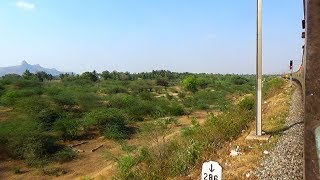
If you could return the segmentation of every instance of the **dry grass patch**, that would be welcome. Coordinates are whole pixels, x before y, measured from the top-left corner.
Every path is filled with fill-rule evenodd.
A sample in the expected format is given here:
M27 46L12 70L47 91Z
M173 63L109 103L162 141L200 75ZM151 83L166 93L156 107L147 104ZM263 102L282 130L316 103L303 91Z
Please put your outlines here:
M279 137L279 135L275 134L267 141L251 141L245 140L246 136L252 131L255 130L255 122L252 122L248 129L242 133L240 137L235 140L231 142L226 143L223 147L216 152L208 152L203 157L202 161L214 160L220 163L223 168L223 173L224 179L256 179L253 173L260 164L261 159L265 156L264 151L269 151L273 148ZM285 126L285 119L288 114L293 90L288 82L286 82L285 86L280 90L284 93L278 93L274 96L266 100L266 103L263 104L263 130L275 132L281 129ZM201 163L192 170L191 174L186 177L180 177L176 179L199 179L201 172ZM236 149L238 146L240 150L240 155L232 157L230 155L230 151Z

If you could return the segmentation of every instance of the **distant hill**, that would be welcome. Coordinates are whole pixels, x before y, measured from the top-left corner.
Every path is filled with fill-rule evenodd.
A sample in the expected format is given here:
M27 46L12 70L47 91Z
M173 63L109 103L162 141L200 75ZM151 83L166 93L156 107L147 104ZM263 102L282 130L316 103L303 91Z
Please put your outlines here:
M28 70L32 73L37 73L35 72L43 71L54 76L56 76L62 73L64 73L52 68L53 69L41 67L39 64L33 65L29 64L25 61L22 61L21 65L6 67L0 67L0 76L3 76L7 74L17 74L21 75L27 70Z

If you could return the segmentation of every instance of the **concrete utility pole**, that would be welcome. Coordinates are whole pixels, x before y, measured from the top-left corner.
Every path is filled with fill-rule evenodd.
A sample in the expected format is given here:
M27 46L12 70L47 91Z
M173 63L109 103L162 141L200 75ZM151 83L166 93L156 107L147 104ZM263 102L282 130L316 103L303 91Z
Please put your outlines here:
M257 91L256 96L256 105L257 103L256 112L256 136L261 136L262 134L262 0L257 0L257 44L256 71L257 83L256 87Z
M293 66L293 60L290 60L290 78L291 88L292 86L292 80Z

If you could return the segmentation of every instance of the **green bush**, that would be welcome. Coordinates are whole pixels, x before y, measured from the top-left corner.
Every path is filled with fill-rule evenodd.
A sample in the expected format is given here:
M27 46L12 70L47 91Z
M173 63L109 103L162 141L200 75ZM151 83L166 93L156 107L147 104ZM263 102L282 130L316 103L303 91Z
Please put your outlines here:
M109 139L119 140L128 138L129 137L129 133L127 132L127 128L116 124L111 124L107 126L106 126L103 133L104 133L104 136Z
M97 126L100 130L105 136L106 137L112 139L120 139L127 138L129 135L128 127L126 126L127 124L127 118L122 110L110 108L108 109L100 109L92 111L87 114L84 119L85 121L84 123L87 128L93 126Z
M150 81L142 80L138 80L136 81L135 81L129 85L130 90L131 89L133 94L135 94L143 92L151 92L154 85L154 82Z
M74 97L73 93L67 91L63 91L58 94L53 95L52 97L56 103L60 104L61 105L75 105L76 103L76 101Z
M14 105L16 101L17 101L19 97L16 91L9 91L11 92L7 92L2 96L1 100L3 104L8 106L10 105Z
M200 77L202 78L198 78L197 81L197 86L198 86L203 89L207 87L209 84L209 82L207 78Z
M17 100L14 106L20 112L26 115L30 115L31 116L35 119L38 117L40 118L45 116L45 114L51 112L51 113L56 112L54 113L58 114L58 107L53 104L52 104L48 98L39 96L32 96L23 98Z
M5 90L5 86L1 84L0 85L0 97L4 94Z
M59 110L55 109L48 108L44 107L39 113L35 115L36 119L38 119L40 123L44 125L45 127L50 128L52 127L54 122L59 119L63 117L63 116Z
M82 111L87 111L92 110L98 108L102 106L100 100L101 102L101 98L95 93L91 92L78 92L80 93L75 93L76 99L75 97L76 104L78 104L81 108Z
M63 163L71 161L77 157L77 153L73 150L70 148L65 148L55 154L55 158L58 162Z
M123 109L128 107L135 102L135 98L134 97L130 95L120 94L114 94L116 95L112 95L108 96L107 101L108 99L109 105L110 107L115 108Z
M169 108L170 115L177 116L185 115L186 112L185 111L182 105L181 105L177 103L173 103Z
M247 83L250 81L246 78L241 76L234 76L233 79L233 83L236 85L242 85Z
M94 72L85 72L81 74L80 78L85 80L89 80L90 81L95 82L99 80L99 78L96 72L97 71L92 71Z
M199 100L196 105L198 109L205 110L210 109L210 106L208 104L201 100Z
M17 102L16 101L20 100L24 98L28 98L31 96L40 95L44 92L43 91L41 87L32 87L34 88L26 87L28 88L13 90L8 90L7 89L6 94L4 90L2 92L0 88L0 90L3 94L2 99L3 103L7 105L13 105Z
M152 102L144 101L140 101L138 100L135 105L133 105L129 107L128 108L128 114L130 115L141 116L141 117L145 116L152 115L155 109L154 104Z
M154 100L154 98L153 94L152 94L149 92L142 92L138 94L139 96L139 98L140 96L142 100L145 100L150 101Z
M30 88L26 88L18 90L17 92L19 96L20 97L26 97L35 95L39 95L43 94L43 88L41 87L34 87Z
M42 82L41 84L38 80L34 79L28 80L24 79L20 79L14 83L17 88L22 89L29 87L29 88L42 87Z
M161 86L165 86L165 87L169 86L169 81L166 79L157 79L156 81L156 85Z
M79 135L79 129L81 128L82 124L82 122L78 119L67 118L63 118L56 121L55 120L54 127L53 127L56 132L59 132L60 136L64 139L76 139Z
M198 90L197 87L197 82L198 84L196 76L188 76L188 77L184 79L182 83L183 83L184 88L188 90L188 91L195 92Z
M136 161L134 157L130 156L123 156L118 159L118 164L120 171L126 173L127 171L128 173L130 169L135 165Z
M91 126L95 125L99 128L103 130L106 126L114 124L117 125L121 126L125 126L126 124L127 119L125 115L124 111L123 111L119 109L111 108L104 109L100 108L102 109L97 109L87 113L84 118L85 122L84 122L87 126Z
M41 126L30 118L31 119L23 119L1 122L0 125L0 140L3 146L9 154L10 156L18 158L27 159L31 161L40 158L44 158L48 155L53 153L57 151L59 147L55 144L56 139L46 133L41 131Z
M60 84L46 84L48 85L44 87L44 93L50 96L54 96L60 94L61 91L63 91L63 88L58 85Z
M106 90L107 93L110 94L126 93L127 93L127 88L126 88L122 86L110 86L112 87L108 87Z
M255 106L255 100L253 96L249 96L248 98L248 96L244 98L239 104L240 108L244 110L253 110Z

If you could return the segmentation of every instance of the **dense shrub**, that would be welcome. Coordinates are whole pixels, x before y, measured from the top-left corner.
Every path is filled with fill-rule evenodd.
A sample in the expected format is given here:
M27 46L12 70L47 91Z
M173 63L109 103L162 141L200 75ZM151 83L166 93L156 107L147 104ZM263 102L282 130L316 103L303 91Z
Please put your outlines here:
M185 114L185 110L184 109L181 105L177 103L173 103L170 107L169 112L170 110L170 115L176 116L180 116Z
M33 79L27 80L29 79L24 79L19 76L16 77L3 77L1 81L2 81L2 83L6 85L10 85L16 89L22 89L30 87L29 88L39 87L43 85L38 81Z
M55 102L61 105L75 105L76 103L76 101L74 97L74 94L70 92L66 91L63 91L59 93L52 96Z
M65 148L61 150L54 155L56 160L61 163L68 162L76 158L77 154L75 151L70 148Z
M63 88L58 85L60 84L46 84L48 85L44 87L44 93L50 96L54 96L60 94L61 92L62 90L63 92Z
M16 91L9 91L11 92L7 92L2 96L1 100L2 104L9 106L14 104L17 100L19 97Z
M154 84L154 82L150 81L146 81L138 80L133 83L129 84L129 88L131 89L134 94L144 92L151 92L153 88Z
M204 74L174 73L167 71L155 71L148 73L141 73L135 74L115 72L104 72L104 80L98 80L98 74L91 72L80 75L62 75L60 80L39 82L36 76L30 75L25 76L9 75L0 79L0 100L1 104L13 110L7 113L10 117L19 119L11 119L7 122L0 122L0 141L1 145L0 152L8 153L13 157L18 157L30 160L31 164L47 161L47 156L62 162L70 160L75 156L69 149L61 149L62 147L57 146L56 141L67 140L82 138L84 134L98 129L100 134L110 139L121 140L129 137L133 130L128 124L132 121L142 121L146 119L159 119L155 122L162 124L155 131L165 132L169 120L174 118L162 118L170 116L180 116L198 109L205 109L218 108L223 111L233 107L227 97L234 93L238 95L251 93L253 89L254 79L248 76L235 77L235 75L214 75ZM163 170L167 171L172 175L187 171L190 165L197 161L199 149L194 146L205 147L209 141L217 141L214 139L225 138L214 134L216 130L203 130L196 126L184 129L186 141L170 144L167 150L167 154L163 154L163 160L173 154L172 161L164 163L153 177L161 178ZM136 163L143 161L157 163L156 156L152 157L153 150L141 151L141 158L135 159ZM247 112L252 110L252 101L245 100L239 104L241 111ZM268 92L272 91L272 87L278 84L275 80L268 80L266 86L270 86ZM176 151L177 145L185 147L185 151ZM182 86L193 93L182 91L178 86ZM190 137L192 133L193 138L202 140L192 142ZM211 137L204 136L201 131L208 133ZM130 179L134 178L133 174L127 174ZM169 92L179 93L177 97ZM159 97L160 94L165 94L165 97ZM239 123L233 126L238 127ZM173 158L178 156L180 159Z
M188 90L188 91L195 92L197 91L197 84L198 84L196 76L189 76L183 80L183 84L184 88Z
M119 140L128 138L129 137L129 133L127 129L127 127L118 125L116 124L111 124L107 126L106 126L103 133L106 138L111 139Z
M11 121L1 122L0 127L0 139L5 147L12 157L27 159L31 160L39 158L43 158L50 154L56 152L58 148L55 143L55 139L52 137L41 131L41 126L37 123L30 119L23 119L19 120L15 120Z
M79 93L74 93L75 95L75 101L80 107L82 111L87 111L101 107L101 99L96 93L90 92L77 92Z
M233 83L237 85L242 85L247 83L250 81L246 78L241 76L236 76L234 77L233 78Z
M86 121L84 122L86 127L90 127L94 125L98 127L102 133L104 133L105 137L112 139L121 139L126 138L129 136L129 132L127 126L127 118L122 110L110 108L108 109L100 109L92 111L86 115L84 119Z
M64 139L76 139L79 135L79 129L80 129L82 125L80 120L78 119L66 118L65 118L57 120L54 124L54 127L53 127L56 132L59 132L59 135Z
M86 114L85 118L85 123L89 124L90 125L97 125L99 128L104 129L107 125L112 124L116 124L122 126L124 126L126 123L126 118L125 113L121 110L113 108L108 108L106 109L97 109L90 112Z
M254 109L255 105L255 100L253 96L248 96L244 98L239 104L240 108L244 110L250 110Z
M197 101L197 104L196 105L198 109L205 110L210 109L210 105L206 103L202 100Z
M197 80L197 84L200 88L204 89L205 88L209 85L209 80L206 78L200 77L202 78L198 78Z
M108 87L106 90L106 93L111 94L123 93L127 93L127 88L120 86L110 86L112 87Z
M43 125L48 128L51 128L54 122L58 119L62 118L63 116L59 110L58 109L48 108L44 107L43 109L38 112L38 114L35 114L36 119Z
M0 84L0 97L1 97L3 93L4 95L5 89L4 85Z
M152 94L149 92L142 92L138 94L139 96L139 98L140 96L142 100L145 100L150 101L154 100L154 98L153 94Z
M80 77L86 80L89 80L95 82L99 80L99 78L96 72L97 71L92 71L94 72L86 72L82 73Z
M133 104L135 100L133 96L129 95L121 94L114 94L116 95L108 96L108 98L109 106L113 108L117 108L122 109L128 107L132 104Z
M165 87L169 86L169 83L167 79L157 79L156 81L156 85L161 86L165 86Z

